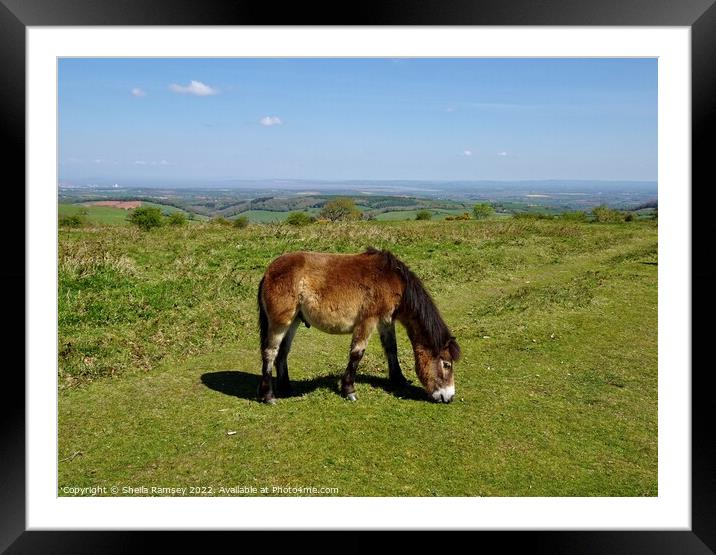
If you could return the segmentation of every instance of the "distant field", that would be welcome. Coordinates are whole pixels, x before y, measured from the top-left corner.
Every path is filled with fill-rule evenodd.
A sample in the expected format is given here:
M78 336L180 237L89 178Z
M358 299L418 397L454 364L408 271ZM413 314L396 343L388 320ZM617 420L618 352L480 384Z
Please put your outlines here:
M290 211L281 211L255 210L241 212L238 216L247 216L251 222L258 223L276 223L285 221ZM316 216L320 210L318 209L307 209L305 210L297 210L300 212L304 212Z
M103 224L112 224L123 225L127 224L126 218L129 211L124 209L111 207L86 205L68 204L58 204L58 218L77 215L86 212L86 218L91 222Z
M206 220L209 218L203 215L193 214L187 211L173 206L156 203L152 202L142 201L142 206L153 207L159 208L164 214L169 214L177 212L184 213L188 218L191 214L194 220Z
M106 206L100 206L89 204L70 204L60 203L58 206L58 218L76 215L85 212L87 220L92 223L119 225L128 225L127 216L130 210ZM141 202L142 206L155 207L159 208L164 213L182 212L188 216L189 213L176 207L149 202ZM193 215L196 220L207 220L205 216Z
M220 485L336 487L338 496L654 496L658 495L657 452L657 222L645 221L611 224L511 218L484 221L362 222L305 226L255 225L242 229L206 223L143 232L129 225L59 230L58 353L58 495L64 486L206 486L205 495L221 495ZM297 394L268 407L254 401L260 370L255 289L267 264L279 254L296 249L356 253L369 245L392 250L424 281L462 347L464 357L456 366L456 400L448 406L428 403L414 373L412 351L404 330L398 326L398 356L411 385L403 390L391 390L378 337L372 337L356 377L357 403L342 400L336 386L346 364L350 338L300 327L288 364Z
M381 221L391 221L414 220L418 212L422 211L422 209L416 209L414 210L400 210L384 212L376 215L376 220ZM439 220L451 215L459 215L465 212L465 210L453 210L429 209L427 210L433 214L433 219Z
M281 222L285 220L289 213L290 212L284 212L261 210L253 210L240 213L237 217L241 217L245 216L249 218L249 221L257 223L262 223Z

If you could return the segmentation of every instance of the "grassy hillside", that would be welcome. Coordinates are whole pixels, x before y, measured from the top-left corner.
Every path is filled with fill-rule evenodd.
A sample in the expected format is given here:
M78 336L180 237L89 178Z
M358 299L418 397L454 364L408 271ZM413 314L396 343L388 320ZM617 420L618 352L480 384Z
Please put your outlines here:
M59 230L59 495L65 486L127 485L208 487L204 494L221 495L220 485L333 487L341 495L476 496L656 496L657 492L657 228L654 222L601 224L558 221L501 219L488 221L366 222L306 226L254 225L241 229L207 223L142 232L127 226ZM358 403L345 402L338 393L337 382L346 364L350 338L300 328L288 364L297 395L269 407L253 401L260 371L255 290L266 265L279 254L293 249L356 253L369 245L393 250L422 278L462 347L464 358L456 366L456 401L450 405L428 404L415 376L409 341L399 328L399 359L412 386L396 393L388 388L386 366L377 336L371 340L357 377Z

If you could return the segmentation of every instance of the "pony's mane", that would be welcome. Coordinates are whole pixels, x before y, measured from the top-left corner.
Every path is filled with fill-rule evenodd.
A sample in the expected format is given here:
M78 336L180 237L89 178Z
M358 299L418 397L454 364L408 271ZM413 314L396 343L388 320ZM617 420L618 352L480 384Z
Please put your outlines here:
M444 347L448 347L454 360L460 358L460 350L458 345L441 315L431 296L425 288L420 279L408 268L406 264L389 251L376 249L372 247L368 247L365 253L380 256L386 269L397 273L405 284L405 289L402 297L400 306L405 312L413 315L423 330L433 353L436 357Z

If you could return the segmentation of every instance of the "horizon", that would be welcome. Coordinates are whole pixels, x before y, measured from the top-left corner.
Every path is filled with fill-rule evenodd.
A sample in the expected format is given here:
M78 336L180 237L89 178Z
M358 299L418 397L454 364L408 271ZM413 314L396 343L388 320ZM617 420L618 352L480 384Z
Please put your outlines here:
M96 177L82 179L87 183L73 183L69 180L59 180L58 187L97 187L118 186L122 188L179 188L192 187L203 188L200 184L207 188L223 187L230 188L236 188L257 183L267 183L277 185L283 184L288 185L350 185L395 184L480 185L490 185L494 184L511 185L542 184L572 184L576 186L583 186L591 184L618 184L651 185L658 186L658 180L587 179L485 179L481 180L459 179L369 179L353 178L349 179L276 178L238 179L237 178L205 179L198 178L189 180L178 178L159 178L153 179L137 178L132 182L121 184L111 179Z
M60 181L129 181L133 182L212 181L474 181L586 181L657 182L657 60L653 59L557 58L541 59L439 58L183 59L61 58L58 62L59 146L58 172Z

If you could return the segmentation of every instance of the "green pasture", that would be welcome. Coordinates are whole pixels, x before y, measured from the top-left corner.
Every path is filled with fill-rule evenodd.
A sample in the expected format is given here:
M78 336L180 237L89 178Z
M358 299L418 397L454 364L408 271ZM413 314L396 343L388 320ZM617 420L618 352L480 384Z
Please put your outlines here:
M66 204L62 203L58 205L58 217L60 218L84 214L87 221L94 224L105 224L124 225L128 223L126 219L129 210L111 207L76 204Z
M466 209L461 210L431 209L416 209L412 210L403 210L387 211L376 215L376 220L381 221L393 221L414 220L419 212L426 210L432 213L432 219L443 219L450 215L455 216L460 215L467 211Z
M223 495L221 486L337 488L338 496L657 496L657 224L649 221L608 224L528 219L501 219L484 221L356 222L291 227L284 224L253 225L242 229L205 223L143 232L127 225L59 230L58 349L59 495L68 495L64 487L203 487L203 495ZM392 250L421 277L461 345L464 357L455 367L456 399L449 406L429 403L414 374L411 348L402 328L398 330L399 358L411 385L397 392L388 387L386 366L378 337L372 338L358 372L356 404L341 399L337 383L346 363L351 338L300 328L288 363L296 394L269 407L253 400L260 372L255 288L268 262L291 249L358 253L369 245Z
M125 209L112 207L80 204L74 204L58 203L58 218L70 216L83 215L89 224L124 225L128 225L127 216L130 211ZM163 213L168 214L175 212L182 212L189 218L189 212L183 210L172 206L149 202L142 202L142 206L159 208ZM207 220L206 216L194 214L195 220Z

